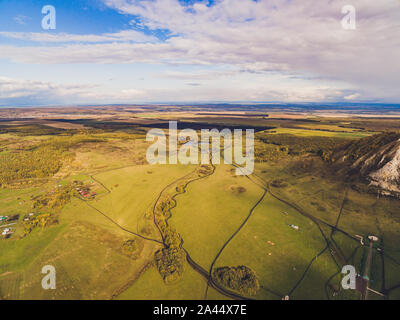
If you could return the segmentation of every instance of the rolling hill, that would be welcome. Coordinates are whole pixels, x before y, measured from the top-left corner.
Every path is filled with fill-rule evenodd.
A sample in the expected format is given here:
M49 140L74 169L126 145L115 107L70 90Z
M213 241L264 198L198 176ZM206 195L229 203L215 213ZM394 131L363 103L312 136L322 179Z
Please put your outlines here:
M400 196L400 134L393 132L386 132L352 142L341 147L334 152L332 156L332 160L338 171L344 172L352 176L358 176L364 178L372 187L376 187L383 195Z

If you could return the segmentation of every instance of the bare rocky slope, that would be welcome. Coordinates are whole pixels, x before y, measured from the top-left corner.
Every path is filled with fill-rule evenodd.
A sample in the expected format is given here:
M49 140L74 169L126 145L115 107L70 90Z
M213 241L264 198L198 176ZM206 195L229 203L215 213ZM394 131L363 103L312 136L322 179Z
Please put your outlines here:
M357 175L363 178L368 182L370 186L375 187L384 195L391 195L400 196L400 134L393 132L386 132L352 142L337 149L333 154L331 160L338 171L349 176Z

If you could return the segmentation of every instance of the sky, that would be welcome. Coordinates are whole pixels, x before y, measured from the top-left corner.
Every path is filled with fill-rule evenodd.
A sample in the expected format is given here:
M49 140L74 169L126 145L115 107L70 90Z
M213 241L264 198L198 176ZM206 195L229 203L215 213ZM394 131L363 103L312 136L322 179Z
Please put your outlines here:
M15 106L162 103L251 102L305 103L310 102L357 102L400 103L400 0L129 0L0 0L0 106ZM41 8L49 4L55 8L55 29L43 29L41 21L47 17ZM342 10L345 5L351 5L355 11L354 17ZM343 27L351 22L355 22L355 29Z

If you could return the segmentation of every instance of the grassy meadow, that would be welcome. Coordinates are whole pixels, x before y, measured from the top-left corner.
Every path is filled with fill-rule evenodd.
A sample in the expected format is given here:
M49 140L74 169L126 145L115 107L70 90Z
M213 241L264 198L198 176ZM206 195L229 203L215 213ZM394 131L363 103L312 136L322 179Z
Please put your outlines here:
M205 299L215 300L232 298L207 286L207 279L184 260L182 276L172 283L166 283L155 264L155 253L169 245L159 232L161 223L173 238L207 274L221 267L246 266L254 272L259 283L259 291L250 298L278 300L288 295L293 299L358 299L359 295L340 290L341 266L352 263L362 273L368 251L356 236L378 235L380 242L374 245L371 268L371 289L386 293L389 299L400 299L400 251L398 247L400 231L399 201L366 193L339 179L329 167L327 157L336 146L374 134L384 124L358 120L314 118L305 122L263 116L211 116L189 113L183 118L189 122L252 126L261 130L256 133L256 165L254 174L248 177L235 175L235 167L227 164L217 164L213 170L202 176L197 165L148 165L145 156L149 143L145 141L145 129L122 122L91 120L77 122L78 129L65 129L34 125L2 127L0 134L0 160L8 164L0 176L0 216L20 215L11 227L14 233L8 238L0 239L0 299L139 299ZM57 290L46 291L41 288L41 267L53 264L57 271ZM136 116L140 121L153 121L179 118L179 111L167 113L141 113ZM161 220L157 221L155 205L170 204ZM43 223L29 224L34 218L51 216L51 223ZM133 244L130 252L123 250L126 243ZM43 160L46 154L54 154L54 158ZM381 299L371 294L369 299Z

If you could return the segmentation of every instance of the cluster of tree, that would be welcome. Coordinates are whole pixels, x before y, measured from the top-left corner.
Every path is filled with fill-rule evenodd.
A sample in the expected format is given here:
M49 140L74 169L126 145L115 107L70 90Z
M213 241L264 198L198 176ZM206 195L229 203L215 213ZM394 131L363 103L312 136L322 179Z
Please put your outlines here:
M168 225L164 230L163 232L164 234L164 244L166 248L177 249L181 248L182 242L181 236L179 234L176 230Z
M30 234L34 229L39 227L43 229L44 228L54 224L59 223L58 222L57 218L53 215L49 213L45 213L37 216L30 220L24 223L24 230L23 237L24 237Z
M64 205L68 203L75 194L76 196L76 187L84 185L82 182L74 181L74 184L68 184L60 187L56 187L52 192L40 195L33 198L32 208L37 211L44 210L58 210L64 207Z
M182 249L172 248L165 248L158 250L155 254L155 261L157 268L165 283L168 284L176 281L180 279L183 274L184 270L185 262L185 257L186 259L185 253Z
M306 136L302 137L289 134L274 134L262 133L257 136L258 141L271 146L267 147L256 143L255 152L257 161L257 152L258 154L258 161L262 161L264 159L278 159L283 156L288 154L291 155L299 155L309 153L316 154L328 159L332 151L339 146L345 144L348 140L340 138L317 136Z
M120 134L121 133L126 133L126 135L120 135L121 139L125 138L130 139L133 137L129 134L133 134L139 136L145 136L146 131L138 127L141 125L138 123L119 122L113 121L100 121L96 119L83 119L81 120L77 120L73 122L77 123L82 124L86 127L89 127L96 132L116 133Z
M198 170L198 174L200 177L210 175L213 171L213 167L212 165L208 165L204 164L200 166Z
M288 186L288 184L285 180L281 179L276 179L271 182L271 186L277 188L284 188Z
M20 152L0 154L0 164L1 168L0 175L0 186L5 187L11 185L18 180L27 179L43 178L52 176L54 174L59 170L62 164L62 152L56 149L45 147L39 147L32 150L25 150Z
M0 125L0 134L7 133L14 134L20 136L33 136L54 135L72 135L78 131L74 130L69 130L58 128L51 127L37 124L32 124L30 125L17 126L13 125Z
M175 206L175 202L172 198L168 197L162 201L157 205L155 210L156 220L157 224L162 227L162 226L166 225L165 220L166 219L170 216L170 209L171 209Z
M159 204L158 209L162 212L164 216L167 216L167 214L166 214L169 210L175 206L175 202L172 198L168 197L166 199Z
M213 274L213 279L218 283L226 287L239 292L244 295L251 296L256 295L260 288L259 280L253 270L246 266L238 266L236 267L222 267L214 269Z
M167 225L163 230L164 247L155 253L155 260L157 268L165 283L170 283L179 280L182 275L184 271L185 261L186 255L184 251L181 246L182 244L182 240L180 236L176 231L176 230Z
M185 253L181 246L182 244L182 240L179 234L176 230L167 224L166 220L169 216L170 209L175 206L175 201L171 198L168 197L156 207L156 221L162 234L164 247L155 253L155 260L157 268L165 283L170 283L179 279L183 274L185 262Z
M48 226L52 225L58 222L57 214L69 201L70 203L72 197L77 194L76 189L78 187L82 187L83 183L80 181L74 181L73 183L62 186L58 186L50 192L33 197L31 197L32 203L32 209L36 212L42 212L31 219L27 221L24 221L24 232L23 236L26 236L32 232L32 230L38 227L44 228Z
M40 179L50 177L59 171L64 162L72 159L72 154L67 150L78 143L93 141L100 141L96 138L83 136L74 136L72 137L59 137L53 138L31 147L15 152L0 153L0 187L6 187L14 184L19 181L24 180L28 183L33 179Z
M143 243L138 239L130 239L125 241L124 241L121 247L121 253L133 259L137 259L143 247Z

